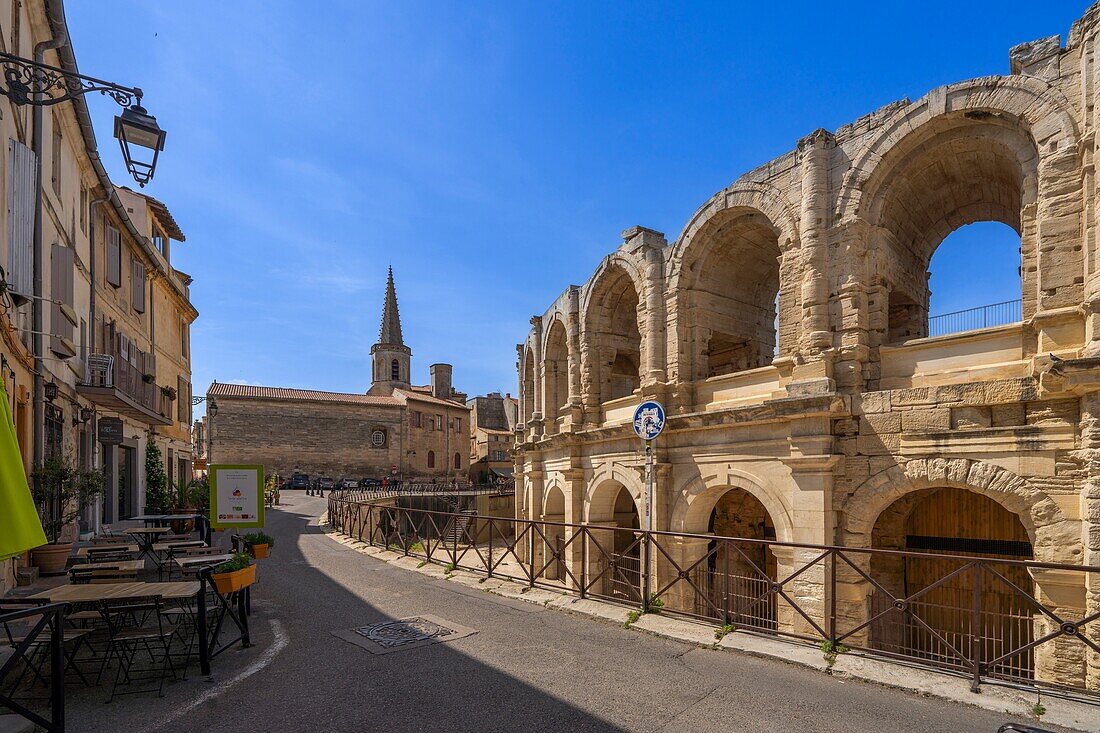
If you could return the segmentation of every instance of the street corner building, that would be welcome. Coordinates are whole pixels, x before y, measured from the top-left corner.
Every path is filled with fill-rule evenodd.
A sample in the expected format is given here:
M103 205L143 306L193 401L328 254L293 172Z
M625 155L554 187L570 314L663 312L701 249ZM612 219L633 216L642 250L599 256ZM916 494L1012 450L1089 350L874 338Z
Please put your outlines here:
M0 135L6 139L0 163L6 205L0 207L2 302L0 310L0 375L4 378L19 447L27 472L46 457L58 457L79 469L105 472L107 483L102 497L62 534L65 540L99 531L103 524L141 513L145 493L144 450L151 442L161 450L166 474L174 480L191 479L191 373L190 330L198 315L190 300L191 277L173 266L172 247L186 238L164 202L114 184L105 171L85 97L78 93L44 106L21 106L7 97L0 98ZM79 72L74 50L68 37L62 3L40 0L0 1L0 34L3 51L28 60L42 43L53 41L43 52L43 62L71 74ZM0 593L13 585L16 567L27 561L18 557L0 569ZM111 437L101 442L101 427L110 422Z
M466 404L466 395L453 389L451 364L438 363L430 366L431 384L423 387L410 384L412 352L403 339L392 269L388 276L378 343L371 348L372 372L370 389L365 393L346 393L213 382L207 394L207 414L203 426L207 443L206 456L210 464L263 464L267 473L288 476L296 472L338 478L466 479L470 463L470 409Z
M1010 49L1010 74L958 82L888 105L832 132L816 129L785 154L746 174L699 206L675 241L642 226L631 227L583 286L569 286L532 325L518 352L521 410L515 461L518 518L637 529L643 497L643 447L630 428L633 411L646 398L663 402L669 420L656 444L654 529L682 533L652 559L656 589L694 582L690 603L742 605L739 623L762 629L807 634L834 615L842 627L860 629L845 642L935 661L980 657L1006 676L1100 689L1100 653L1072 638L1073 622L1100 612L1100 580L1095 573L1022 565L951 575L958 562L918 563L914 553L953 553L1075 566L1100 564L1100 254L1093 138L1100 119L1100 5L1073 24L1064 47L1056 35ZM1020 237L1018 300L942 318L929 317L929 263L941 241L960 226L982 221L1002 222ZM638 567L638 544L624 532L602 538L618 576ZM566 530L537 548L575 572L585 562ZM785 543L910 551L851 555L851 563L811 562L821 551ZM761 541L737 553L714 550L716 535ZM969 600L980 590L983 631L969 631ZM908 614L883 624L882 608L896 607ZM1068 626L1039 611L1025 596L1031 594ZM1092 644L1100 641L1095 621L1085 628ZM998 648L1025 650L1000 659Z

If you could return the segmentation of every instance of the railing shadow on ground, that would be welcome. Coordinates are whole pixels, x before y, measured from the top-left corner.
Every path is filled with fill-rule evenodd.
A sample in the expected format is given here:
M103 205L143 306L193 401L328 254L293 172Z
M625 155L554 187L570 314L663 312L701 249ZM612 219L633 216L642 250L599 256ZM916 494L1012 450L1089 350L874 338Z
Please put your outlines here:
M793 638L834 649L921 664L968 677L975 692L982 683L1006 684L1069 694L1100 705L1099 692L1085 681L1100 667L1100 610L1059 606L1031 582L1052 573L1063 586L1069 576L1100 583L1100 568L914 551L850 548L641 530L621 527L489 517L405 508L378 501L359 501L336 495L329 499L329 521L334 529L362 542L451 567L526 584L637 606L642 613L654 610L711 622L726 629ZM927 576L919 588L906 584L905 574Z

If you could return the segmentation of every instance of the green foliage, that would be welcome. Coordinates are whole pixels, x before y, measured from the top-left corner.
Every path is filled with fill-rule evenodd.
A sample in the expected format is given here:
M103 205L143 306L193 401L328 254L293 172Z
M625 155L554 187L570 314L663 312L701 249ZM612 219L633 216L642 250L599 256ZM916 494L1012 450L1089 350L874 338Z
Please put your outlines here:
M411 553L423 553L424 549L421 541L418 541L409 546L408 551Z
M234 554L233 558L217 566L213 571L219 574L232 572L244 569L252 565L252 557L246 553L240 552Z
M450 574L454 572L457 566L453 563L448 563L445 567L445 573Z
M64 527L76 519L102 494L105 484L103 473L76 469L68 458L60 456L48 456L32 471L31 478L32 495L49 542L57 542Z
M171 484L169 499L169 508L176 510L194 510L203 508L208 501L209 495L208 486L196 480L189 481L177 481Z
M418 569L423 567L427 565L429 561L425 560L423 561L422 561L416 566Z
M150 439L146 446L145 457L146 492L145 507L163 510L171 507L173 500L172 493L169 489L169 480L165 471L162 453L157 445Z
M1042 701L1041 694L1038 694L1036 703L1031 708L1032 714L1039 720L1048 711Z
M838 655L850 651L847 647L841 644L836 644L831 641L827 640L820 643L820 648L823 652L823 656L827 664L827 671L830 672L835 664Z
M664 602L656 592L655 592L650 595L649 602L649 606L650 612L657 613L665 606Z
M261 531L255 531L247 534L243 535L243 539L250 545L260 545L265 544L273 548L275 544L275 541L273 537Z
M720 641L722 639L727 635L734 632L737 628L732 624L726 624L716 630L715 634L715 638Z
M629 612L627 619L623 624L623 628L630 629L633 624L637 622L641 615L641 611L637 610L633 610Z

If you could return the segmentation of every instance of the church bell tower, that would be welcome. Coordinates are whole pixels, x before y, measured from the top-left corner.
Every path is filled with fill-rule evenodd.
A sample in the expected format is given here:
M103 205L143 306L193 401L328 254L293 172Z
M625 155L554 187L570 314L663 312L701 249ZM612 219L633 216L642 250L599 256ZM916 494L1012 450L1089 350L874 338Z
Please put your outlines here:
M394 388L410 388L411 349L404 344L403 340L392 268L389 269L380 329L379 340L371 348L372 366L372 383L368 394L379 395L391 395Z

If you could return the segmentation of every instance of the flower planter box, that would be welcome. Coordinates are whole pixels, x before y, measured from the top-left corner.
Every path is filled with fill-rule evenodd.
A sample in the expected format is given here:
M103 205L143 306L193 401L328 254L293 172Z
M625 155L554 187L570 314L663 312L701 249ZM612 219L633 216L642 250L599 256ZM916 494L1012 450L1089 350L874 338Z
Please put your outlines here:
M269 554L270 546L266 544L253 544L249 546L249 552L254 559L262 559L267 558Z
M250 565L249 567L239 570L226 573L214 573L212 576L217 591L223 595L228 593L235 592L254 584L256 575L256 565Z

